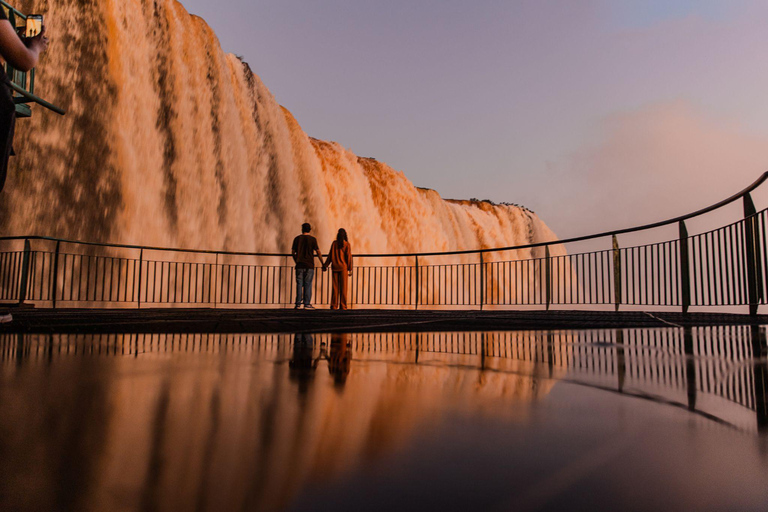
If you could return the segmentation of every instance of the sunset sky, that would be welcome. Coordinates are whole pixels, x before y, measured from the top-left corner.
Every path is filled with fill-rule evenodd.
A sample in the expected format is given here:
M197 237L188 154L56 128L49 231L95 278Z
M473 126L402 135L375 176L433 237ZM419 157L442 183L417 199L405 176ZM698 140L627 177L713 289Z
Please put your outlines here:
M204 17L218 35L225 50L243 56L282 104L291 111L310 136L338 142L361 156L372 156L403 172L418 186L436 189L444 198L483 198L520 203L536 211L561 237L649 222L695 210L739 191L768 169L768 29L768 2L747 0L621 1L381 0L181 0L190 12Z

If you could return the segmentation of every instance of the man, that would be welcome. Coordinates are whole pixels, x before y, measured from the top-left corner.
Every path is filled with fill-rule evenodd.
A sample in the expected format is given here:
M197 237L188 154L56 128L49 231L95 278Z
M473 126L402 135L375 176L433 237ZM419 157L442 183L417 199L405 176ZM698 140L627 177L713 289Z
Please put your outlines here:
M316 238L310 235L311 227L309 223L302 224L302 234L298 236L293 240L292 249L292 256L295 262L296 284L296 290L295 309L300 309L303 300L304 309L315 309L311 304L312 290L312 285L314 274L314 257L316 254L322 266L323 260Z

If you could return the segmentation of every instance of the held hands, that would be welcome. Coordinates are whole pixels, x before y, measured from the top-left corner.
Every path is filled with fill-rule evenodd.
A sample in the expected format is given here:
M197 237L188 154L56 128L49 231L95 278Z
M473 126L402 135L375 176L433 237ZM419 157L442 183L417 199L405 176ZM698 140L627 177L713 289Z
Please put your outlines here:
M328 267L325 265L322 266L322 271L325 272L327 271ZM349 269L348 274L351 277L354 271L350 270Z

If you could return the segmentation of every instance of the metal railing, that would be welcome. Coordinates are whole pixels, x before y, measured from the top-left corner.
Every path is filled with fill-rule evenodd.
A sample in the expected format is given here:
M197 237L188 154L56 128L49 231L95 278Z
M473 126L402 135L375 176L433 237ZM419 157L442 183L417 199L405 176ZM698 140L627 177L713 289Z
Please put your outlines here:
M463 307L578 306L680 308L685 312L692 306L748 306L751 315L766 301L768 254L766 250L766 210L756 211L750 193L768 179L767 172L749 187L725 200L691 214L648 225L562 240L491 249L403 254L356 254L358 263L350 280L350 303L356 307ZM213 251L85 242L35 236L0 238L0 303L33 303L41 307L272 306L291 305L295 291L294 270L289 254ZM686 221L721 208L741 199L745 216L738 221L710 231L689 236ZM625 247L619 245L618 236L676 224L680 235L676 239ZM314 303L330 303L330 273L315 272ZM562 249L569 244L610 238L610 249L568 254Z

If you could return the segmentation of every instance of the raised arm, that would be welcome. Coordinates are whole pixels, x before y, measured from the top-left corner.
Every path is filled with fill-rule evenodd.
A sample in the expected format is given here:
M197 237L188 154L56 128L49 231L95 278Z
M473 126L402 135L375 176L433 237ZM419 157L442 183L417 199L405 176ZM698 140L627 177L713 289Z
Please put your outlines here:
M48 40L45 34L46 30L44 26L41 33L37 36L28 40L28 47L20 38L11 24L8 20L0 20L0 53L5 60L15 68L25 72L30 70L36 66L39 58L40 54L46 50L48 45Z

